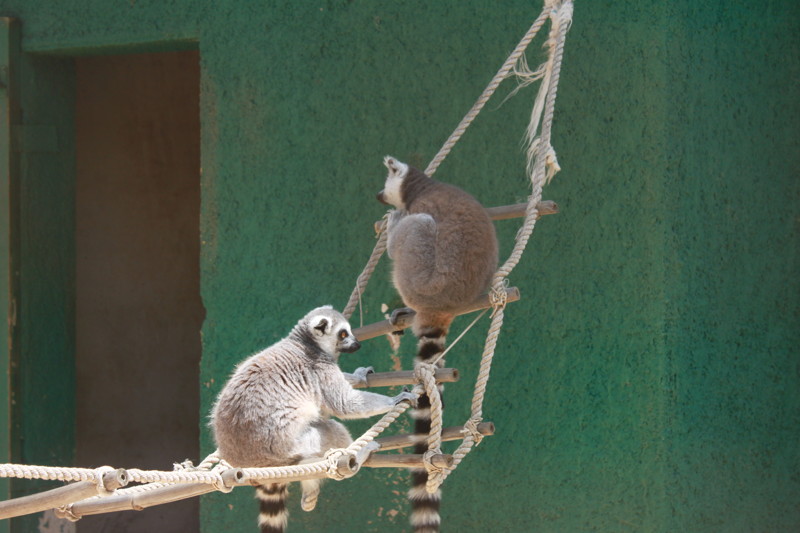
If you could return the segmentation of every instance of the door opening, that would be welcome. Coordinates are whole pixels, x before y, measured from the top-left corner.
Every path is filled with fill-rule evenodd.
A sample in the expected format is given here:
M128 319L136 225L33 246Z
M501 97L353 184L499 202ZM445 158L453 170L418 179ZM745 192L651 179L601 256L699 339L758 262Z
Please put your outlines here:
M200 295L200 179L199 54L195 51L76 58L76 119L77 172L76 195L76 465L89 467L104 466L170 470L173 462L199 457L199 368L203 311ZM76 524L80 533L142 531L183 532L200 530L197 498L139 511L88 516Z

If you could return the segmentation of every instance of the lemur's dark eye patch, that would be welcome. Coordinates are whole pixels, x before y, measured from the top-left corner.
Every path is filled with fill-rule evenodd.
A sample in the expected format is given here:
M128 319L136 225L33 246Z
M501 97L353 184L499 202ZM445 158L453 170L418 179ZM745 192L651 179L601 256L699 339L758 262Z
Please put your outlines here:
M314 328L318 330L322 333L325 333L326 330L328 325L328 321L325 319L321 319L317 325Z
M343 330L340 330L339 335L338 335L340 340L344 340L348 335L347 331L345 329L341 329Z

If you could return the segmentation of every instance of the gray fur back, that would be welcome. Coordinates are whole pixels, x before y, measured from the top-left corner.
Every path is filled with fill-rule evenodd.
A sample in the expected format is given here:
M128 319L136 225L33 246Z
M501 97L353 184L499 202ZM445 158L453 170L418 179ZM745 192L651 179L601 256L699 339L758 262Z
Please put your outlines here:
M304 430L323 415L318 406L322 405L322 388L326 386L326 375L340 372L336 362L310 358L307 354L308 346L290 337L250 357L240 364L219 397L212 413L212 424L221 456L234 466L247 466L260 467L285 465L297 460L292 455L293 447Z

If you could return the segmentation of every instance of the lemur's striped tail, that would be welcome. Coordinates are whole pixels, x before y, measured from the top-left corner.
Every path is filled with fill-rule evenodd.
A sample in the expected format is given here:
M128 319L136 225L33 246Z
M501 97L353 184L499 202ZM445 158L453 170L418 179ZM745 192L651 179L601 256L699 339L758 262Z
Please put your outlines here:
M427 470L423 469L412 469L412 483L408 495L411 505L410 521L415 533L438 533L440 524L440 517L439 513L441 498L441 490L431 494L427 492L426 485L428 478ZM416 362L432 362L444 349L447 332L452 318L448 317L444 322L440 321L437 325L415 325L414 330L419 340ZM415 433L428 435L431 427L430 402L427 395L421 395L418 400L417 409L411 413L415 420ZM428 450L427 443L415 444L415 453L420 454L424 453ZM439 360L436 365L443 366L443 360Z
M288 494L288 485L281 483L263 485L256 487L256 496L260 502L260 512L258 522L261 533L283 533L286 529L288 518L288 512L286 508L286 502Z

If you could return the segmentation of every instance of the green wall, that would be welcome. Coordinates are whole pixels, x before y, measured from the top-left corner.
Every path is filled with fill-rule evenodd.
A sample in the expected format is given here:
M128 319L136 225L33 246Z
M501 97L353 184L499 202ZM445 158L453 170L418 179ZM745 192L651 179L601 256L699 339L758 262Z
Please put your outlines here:
M790 531L800 528L800 289L798 282L800 230L800 103L800 13L795 1L775 1L737 7L721 2L701 8L696 2L578 2L566 48L553 138L563 170L544 194L561 205L561 214L543 219L511 280L524 297L508 309L484 411L498 431L471 454L445 486L443 515L448 530L543 531ZM493 8L482 2L274 2L259 6L234 2L69 2L0 0L0 13L22 19L25 124L57 123L62 155L52 162L39 156L22 168L22 202L46 217L21 236L32 277L22 281L32 306L21 328L28 374L51 363L35 357L71 358L69 299L69 245L56 260L35 252L68 239L70 180L69 107L70 55L199 47L201 57L202 195L202 295L206 309L200 389L204 415L235 362L280 337L311 307L327 302L342 307L373 244L371 225L383 212L373 198L383 179L382 157L387 153L424 167L539 12L538 2L508 2ZM463 185L490 206L523 200L527 193L520 144L533 96L529 88L499 107L510 87L505 87L440 169L436 177ZM292 501L294 531L404 531L406 474L365 471L351 481L327 483L319 509L308 516ZM252 531L256 507L248 488L204 498L201 509L204 531ZM482 341L479 329L470 333L449 360L465 377L447 389L448 424L465 420ZM33 428L51 401L72 403L69 377L48 387L47 399L26 396L16 419ZM383 264L365 296L364 321L381 319L380 303L397 304ZM341 361L346 368L368 364L386 370L396 363L380 339ZM508 250L518 222L497 223L504 250ZM406 338L400 359L409 368L414 342ZM35 457L69 457L70 451L38 450ZM46 314L39 299L55 296L55 305ZM528 55L534 64L541 55L536 44ZM213 447L204 425L203 450Z

